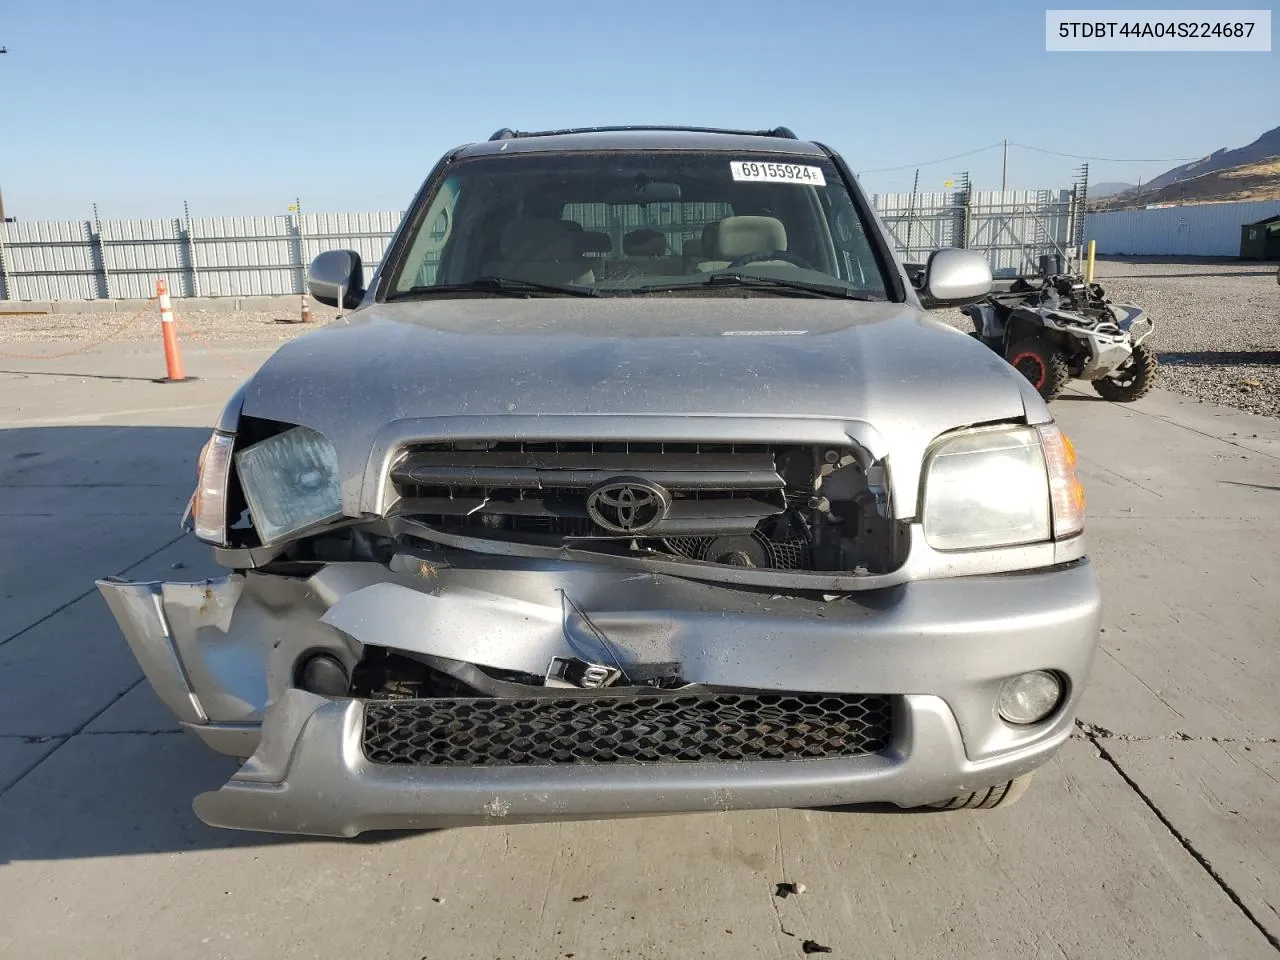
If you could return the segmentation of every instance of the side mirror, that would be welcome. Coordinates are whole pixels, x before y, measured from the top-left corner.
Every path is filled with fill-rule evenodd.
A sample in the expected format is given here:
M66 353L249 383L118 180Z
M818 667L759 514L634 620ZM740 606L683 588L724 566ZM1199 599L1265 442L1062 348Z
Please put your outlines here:
M358 308L365 293L362 262L359 254L350 250L338 250L321 253L312 262L308 271L307 281L310 294L320 303L346 310Z
M985 255L968 249L948 248L933 252L925 265L918 288L921 304L927 309L960 306L981 300L992 291L993 281L990 265Z

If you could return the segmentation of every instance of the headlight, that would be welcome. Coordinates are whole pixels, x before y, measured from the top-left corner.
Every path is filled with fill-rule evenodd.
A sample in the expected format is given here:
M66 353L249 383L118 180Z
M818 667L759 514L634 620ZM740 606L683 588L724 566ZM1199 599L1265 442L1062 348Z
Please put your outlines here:
M1083 491L1076 476L1074 452L1055 424L1037 427L983 428L958 434L936 444L926 463L922 512L925 540L937 550L963 550L1039 542L1076 535L1083 527Z
M304 529L341 516L341 500L337 456L332 444L316 431L303 427L296 427L255 444L235 454L235 462L254 525L263 544L269 544Z
M215 431L201 452L197 474L197 483L190 509L195 536L204 541L218 545L226 545L226 531L227 489L234 442L234 435Z

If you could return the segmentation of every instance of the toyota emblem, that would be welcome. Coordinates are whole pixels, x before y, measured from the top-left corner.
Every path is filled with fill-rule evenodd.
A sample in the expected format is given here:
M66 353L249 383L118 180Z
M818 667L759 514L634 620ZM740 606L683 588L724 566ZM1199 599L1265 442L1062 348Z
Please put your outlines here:
M598 525L611 532L629 534L640 534L659 524L666 517L671 497L661 486L642 479L626 477L611 479L593 488L587 496L586 507L590 518Z

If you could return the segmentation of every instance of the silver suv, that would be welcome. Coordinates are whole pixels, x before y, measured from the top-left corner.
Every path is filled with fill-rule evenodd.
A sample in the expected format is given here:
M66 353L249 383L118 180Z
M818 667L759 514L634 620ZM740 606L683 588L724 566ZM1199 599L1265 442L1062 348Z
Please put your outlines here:
M311 294L351 313L283 347L232 397L203 452L188 524L231 573L208 583L99 583L150 684L190 732L244 763L228 783L194 801L204 822L232 828L347 836L366 830L740 808L837 806L870 802L957 808L1007 805L1068 737L1099 632L1099 590L1082 542L1083 498L1071 446L1030 384L979 342L930 318L922 307L973 303L991 289L988 264L967 250L938 250L912 286L856 180L838 155L781 129L755 132L660 128L601 128L530 134L507 130L449 153L429 176L367 286L356 252L325 252L310 267Z

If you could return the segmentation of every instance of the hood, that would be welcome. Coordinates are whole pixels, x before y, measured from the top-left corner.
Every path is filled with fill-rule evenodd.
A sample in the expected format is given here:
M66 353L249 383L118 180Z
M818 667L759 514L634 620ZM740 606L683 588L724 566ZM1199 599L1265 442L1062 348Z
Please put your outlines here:
M334 441L344 473L344 499L351 508L376 434L394 421L436 417L542 417L603 416L834 419L869 423L894 452L917 459L914 472L891 460L896 501L915 492L897 489L918 474L918 460L933 437L955 427L1026 416L1021 378L988 348L910 305L775 297L672 297L620 298L451 299L371 305L280 348L245 387L243 413L313 427Z

